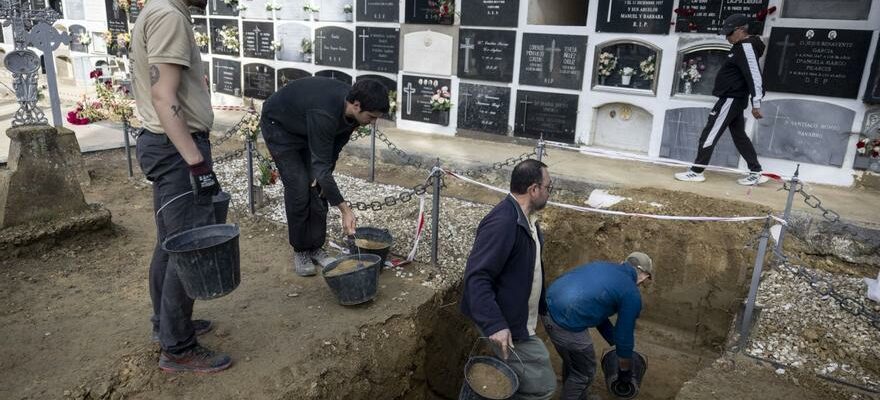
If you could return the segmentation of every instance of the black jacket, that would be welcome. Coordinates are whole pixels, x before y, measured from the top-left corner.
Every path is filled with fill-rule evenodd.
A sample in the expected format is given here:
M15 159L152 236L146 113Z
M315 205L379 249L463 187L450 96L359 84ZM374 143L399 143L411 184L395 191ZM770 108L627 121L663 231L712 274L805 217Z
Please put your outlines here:
M489 336L508 327L515 341L529 338L527 326L529 309L528 303L534 276L536 246L530 232L528 221L513 197L509 195L485 216L478 227L474 244L466 265L460 309L463 314L473 320L480 329L483 335ZM547 311L543 284L539 302L539 315L546 315ZM539 241L543 249L544 240L542 230L536 225ZM543 264L541 270L543 283Z
M751 36L733 45L728 54L727 59L719 71L714 83L713 95L722 98L746 98L751 96L753 108L760 108L764 93L763 82L759 62L760 57L764 54L765 46L759 36Z
M309 148L311 155L312 176L317 180L324 196L331 205L336 206L344 201L332 174L341 151L350 139L352 132L358 125L356 121L347 119L344 115L346 99L352 86L334 79L318 77L312 77L293 81L276 92L263 104L262 119L270 121L279 126L288 134L283 137L274 137L273 141L294 149Z

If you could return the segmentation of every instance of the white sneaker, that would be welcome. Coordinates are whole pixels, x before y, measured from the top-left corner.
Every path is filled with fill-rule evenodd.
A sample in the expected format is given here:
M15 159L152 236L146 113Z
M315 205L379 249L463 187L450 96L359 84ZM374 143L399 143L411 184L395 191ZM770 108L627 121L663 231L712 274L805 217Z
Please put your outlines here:
M676 179L680 181L701 182L705 181L705 177L703 173L699 173L689 170L688 171L677 173L674 175Z
M766 182L770 179L759 172L754 172L743 178L738 179L737 182L741 185L749 186L754 185L758 185Z

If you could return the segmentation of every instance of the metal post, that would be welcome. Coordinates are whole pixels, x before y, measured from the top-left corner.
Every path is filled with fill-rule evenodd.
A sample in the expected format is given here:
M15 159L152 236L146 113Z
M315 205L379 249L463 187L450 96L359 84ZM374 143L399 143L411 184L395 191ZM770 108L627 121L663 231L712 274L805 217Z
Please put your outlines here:
M248 175L248 209L251 214L255 214L254 193L254 186L253 177L254 173L253 152L253 142L249 140L246 140L247 167Z
M131 153L130 136L129 138L130 127L127 116L123 113L123 131L125 150L127 162L128 170L128 177L133 179L133 170Z
M542 161L545 151L545 143L543 139L543 135L541 135L541 136L536 147L536 153L537 161Z
M790 182L790 186L788 194L787 201L784 211L783 218L787 224L790 222L790 214L795 194L797 192L799 183L799 164L798 164L795 172ZM783 248L783 242L787 227L787 225L782 225L777 242L775 250L775 254L782 254Z
M375 173L376 151L376 131L377 133L376 123L374 122L371 126L371 147L370 164L370 168L369 181L374 183L375 179Z
M438 169L440 165L440 161L437 157L432 175L434 177L433 188L432 227L431 260L432 265L438 266L439 226L439 217L441 181L442 172Z
M756 257L748 296L740 328L740 344L743 345L747 342L752 323L751 321L754 308L765 256L769 237L769 233L770 223L772 219L768 215L761 235L758 250Z

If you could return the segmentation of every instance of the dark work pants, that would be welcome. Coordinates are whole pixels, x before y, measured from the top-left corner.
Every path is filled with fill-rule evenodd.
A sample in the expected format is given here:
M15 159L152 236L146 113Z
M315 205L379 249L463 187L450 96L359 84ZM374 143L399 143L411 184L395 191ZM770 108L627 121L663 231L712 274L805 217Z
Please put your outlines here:
M212 204L199 205L194 203L193 195L187 195L172 202L168 202L181 194L192 190L187 164L166 135L153 133L144 130L137 140L137 155L141 168L147 179L153 183L153 193L154 213L167 203L169 203L155 219L157 231L157 241L150 267L149 277L151 298L154 310L152 320L154 330L158 330L162 349L170 353L180 353L197 344L191 320L194 300L187 296L177 274L176 267L169 264L169 255L162 249L161 245L165 238L186 230L201 226L213 224L215 220ZM207 133L193 134L196 144L207 162L211 164L211 147Z
M261 121L261 130L269 151L277 166L284 189L284 198L289 237L289 242L295 251L302 252L322 248L326 238L328 205L326 200L319 196L320 188L310 186L314 178L311 173L311 156L310 149L306 146L298 146L285 142L284 137L289 134L282 128L264 117Z
M716 144L725 130L729 128L734 143L739 153L746 161L750 170L757 173L763 169L758 161L756 152L752 143L745 131L745 121L743 113L748 104L748 98L719 98L712 109L707 123L700 137L698 152L694 164L701 165L708 165ZM690 170L700 173L704 171L705 167L692 166Z
M557 325L548 314L541 317L546 331L563 362L562 371L563 390L559 399L564 400L588 400L588 389L595 376L597 365L593 343L588 331L574 332L569 331Z

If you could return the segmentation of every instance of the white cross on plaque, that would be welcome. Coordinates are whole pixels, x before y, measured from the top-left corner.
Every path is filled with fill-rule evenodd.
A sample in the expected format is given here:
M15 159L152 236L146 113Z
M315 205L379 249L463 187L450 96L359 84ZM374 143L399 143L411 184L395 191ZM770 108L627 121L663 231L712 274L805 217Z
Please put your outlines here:
M469 74L470 55L470 51L474 49L475 47L473 43L471 43L471 39L472 38L468 37L464 39L466 43L460 44L460 49L464 49L465 54L464 67L464 72Z
M464 106L463 113L463 117L466 122L467 118L469 104L468 98L474 96L471 94L466 92L460 95L466 99L463 102Z
M403 90L404 92L407 96L407 107L406 111L407 115L411 115L412 101L412 94L416 92L416 89L412 87L412 82L408 82L407 87Z
M527 108L529 104L533 104L533 102L529 102L528 100L528 96L524 96L524 99L519 101L519 103L523 105L523 120L522 124L523 128L523 132L524 134L526 129L527 113Z
M317 58L323 62L323 42L326 37L323 31L318 34L316 34L316 41L318 49L318 53Z
M365 27L357 37L362 38L362 62L366 62L366 55L367 51L366 44L365 40L371 36L366 33L366 29Z
M776 44L782 46L780 57L780 61L777 73L777 77L783 77L785 62L785 58L787 51L788 47L794 46L795 43L789 41L791 35L786 34L783 41L776 42Z
M561 52L561 48L556 47L556 41L554 38L551 42L551 46L549 48L550 55L548 73L551 73L553 69L554 65L555 55L556 53Z

